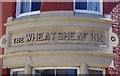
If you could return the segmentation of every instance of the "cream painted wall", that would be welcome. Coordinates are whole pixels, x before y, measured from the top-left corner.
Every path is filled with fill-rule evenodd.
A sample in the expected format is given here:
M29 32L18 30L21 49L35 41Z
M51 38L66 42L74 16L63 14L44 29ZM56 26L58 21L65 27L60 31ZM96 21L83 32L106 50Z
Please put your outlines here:
M112 43L113 42L109 43L109 38L112 36L108 36L111 34L110 29L112 25L112 22L104 19L85 18L73 16L73 13L69 12L66 12L70 14L68 15L66 15L64 11L64 14L57 13L56 15L51 17L51 14L49 13L42 13L42 15L41 16L37 18L33 18L25 19L9 22L4 25L8 28L6 28L6 34L3 39L5 39L8 41L2 45L5 49L5 54L2 56L3 60L3 67L6 68L6 67L11 68L25 67L26 64L28 64L33 67L37 67L41 66L43 67L52 66L56 67L57 66L76 66L78 67L82 65L80 64L87 64L87 66L94 67L105 68L109 66L113 59L114 55L112 52L111 46L112 47L113 47ZM15 36L13 35L20 33L32 32L38 30L38 31L45 29L43 30L48 31L69 30L73 30L73 31L82 29L83 30L97 32L101 32L105 34L106 38L106 46L92 45L93 46L89 45L85 44L86 45L76 44L58 44L60 43L54 44L36 44L36 43L28 45L14 47L10 47L11 41L11 36Z

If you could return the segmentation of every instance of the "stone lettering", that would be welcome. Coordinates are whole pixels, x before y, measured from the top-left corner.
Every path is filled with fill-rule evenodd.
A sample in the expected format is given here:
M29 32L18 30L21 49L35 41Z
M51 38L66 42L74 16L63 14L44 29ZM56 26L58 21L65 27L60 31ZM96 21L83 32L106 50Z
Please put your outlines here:
M56 32L52 32L54 33L51 33L52 41L56 40L55 39Z
M32 32L31 34L26 34L27 39L27 43L28 42L32 41L33 36Z
M104 37L105 39L105 34L96 32L77 31L78 32L72 31L61 31L57 32L38 32L26 33L19 36L19 35L13 37L15 38L12 38L12 45L22 45L27 43L27 44L31 43L29 44L34 43L32 44L39 43L50 43L48 42L53 43L51 42L55 43L58 43L62 41L62 43L72 42L77 43L81 43L81 42L85 44L85 43L89 44L87 43L97 44L95 43L100 44L105 44Z
M85 41L86 36L87 38L88 33L79 33L78 35L78 39L76 40Z
M50 36L48 32L46 33L45 34L45 39L43 40L47 41L50 41Z
M63 33L59 32L58 35L58 40L63 40Z
M24 43L24 37L20 38L15 38L14 40L14 44Z
M75 32L71 32L70 35L70 40L75 41L76 40L75 37Z
M103 42L103 38L102 34L94 33L92 33L92 41L101 42Z
M43 41L43 37L42 39L44 33L37 33L36 41Z

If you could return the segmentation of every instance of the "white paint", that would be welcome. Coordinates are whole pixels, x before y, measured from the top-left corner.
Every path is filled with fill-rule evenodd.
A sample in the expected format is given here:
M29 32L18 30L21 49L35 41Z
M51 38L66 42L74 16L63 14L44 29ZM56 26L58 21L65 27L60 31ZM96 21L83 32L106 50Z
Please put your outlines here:
M21 13L17 13L20 12L21 12L21 5L16 5L16 18L23 17L24 16L28 16L38 14L40 14L40 10L36 11L31 11L32 4L32 0L25 0L29 2L30 2L29 12ZM16 0L16 4L18 2L25 2L21 0Z
M26 69L22 68L19 68L15 69L11 69L10 73L12 76L13 72L20 71L24 71Z
M106 72L105 69L101 68L89 67L88 70L91 70L102 71L103 76L105 76Z
M36 15L36 14L40 14L40 10L38 11L28 12L20 14L15 18L17 18L25 16Z
M75 9L75 3L77 0L74 0L74 12L79 12L80 13L98 14L98 15L103 15L103 0L99 0L100 3L100 12L97 12L97 11L91 11L91 10L77 10L77 9ZM89 2L89 0L86 1ZM95 0L93 2L94 2ZM79 0L78 1L79 1ZM91 1L90 1L91 2Z

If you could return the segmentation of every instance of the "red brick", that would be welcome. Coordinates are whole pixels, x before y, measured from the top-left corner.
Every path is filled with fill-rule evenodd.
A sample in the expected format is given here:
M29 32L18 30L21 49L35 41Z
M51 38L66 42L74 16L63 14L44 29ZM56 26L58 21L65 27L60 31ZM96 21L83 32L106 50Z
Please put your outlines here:
M73 2L41 2L41 9L40 7L41 12L46 11L70 11L68 10L72 11L73 9Z

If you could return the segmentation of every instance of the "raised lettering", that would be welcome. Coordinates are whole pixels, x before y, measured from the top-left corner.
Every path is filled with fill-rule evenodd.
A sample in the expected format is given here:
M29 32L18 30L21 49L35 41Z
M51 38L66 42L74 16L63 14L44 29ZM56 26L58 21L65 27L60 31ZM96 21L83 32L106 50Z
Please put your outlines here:
M63 33L59 32L58 35L58 40L63 40Z
M50 36L48 32L46 33L45 34L45 39L44 40L50 41Z
M36 41L43 41L43 37L42 39L44 33L37 33L37 36Z
M31 42L33 37L33 33L29 33L31 34L26 34L27 40L27 42Z
M102 34L97 34L99 33L95 34L97 33L92 33L92 41L101 42L103 42L103 38Z

